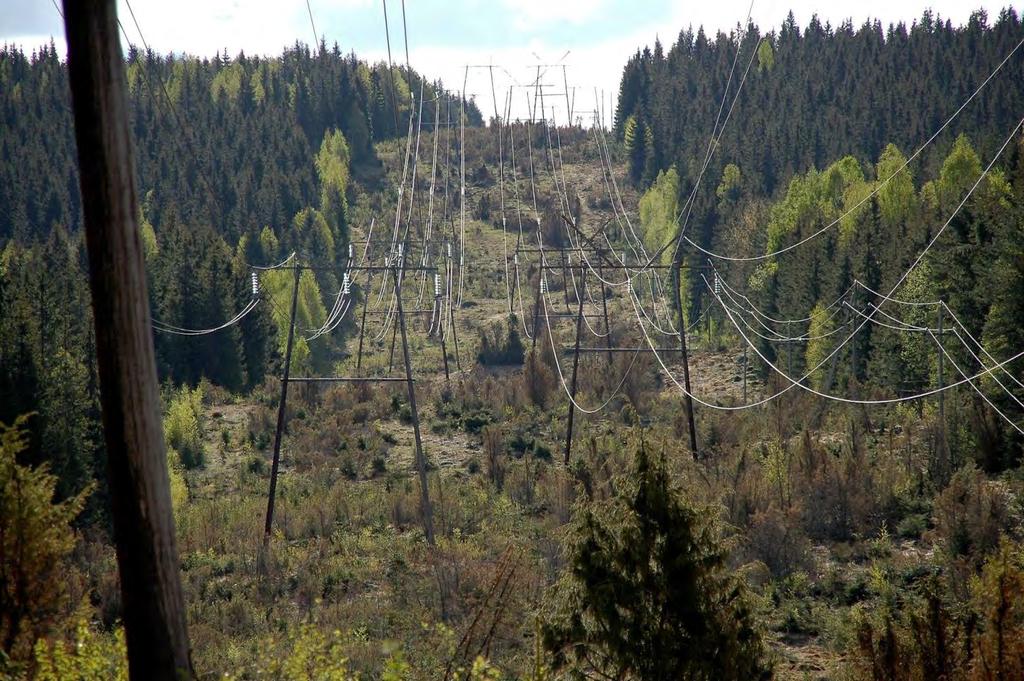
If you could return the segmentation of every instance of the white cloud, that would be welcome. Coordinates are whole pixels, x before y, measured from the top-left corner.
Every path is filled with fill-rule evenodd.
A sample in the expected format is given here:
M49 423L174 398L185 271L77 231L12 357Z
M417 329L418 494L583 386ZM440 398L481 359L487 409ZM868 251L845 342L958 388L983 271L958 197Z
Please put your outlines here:
M134 2L132 6L149 46L159 52L183 52L203 56L211 55L226 48L232 56L241 50L249 54L279 55L283 48L294 43L296 39L311 43L312 32L304 3L269 0L234 0L216 2L212 0L178 0L174 2ZM140 43L140 38L127 7L124 3L119 3L119 15L132 43Z
M529 85L536 79L536 64L565 63L564 79L569 83L570 100L567 106L565 84L561 68L548 68L541 80L550 87L545 88L545 108L549 117L565 123L567 108L571 104L574 118L583 117L584 125L590 122L595 111L603 108L606 122L611 122L623 67L628 59L641 47L653 43L656 35L672 37L671 42L685 24L682 18L683 7L675 7L665 19L593 43L584 47L576 47L559 63L566 51L564 46L535 39L519 47L494 50L485 48L453 48L442 46L411 47L411 57L414 68L430 77L440 77L448 89L461 90L466 76L465 64L494 64L495 87L499 110L503 109L510 84ZM489 69L473 68L469 72L465 91L474 96L486 119L493 115L494 108ZM533 92L532 88L517 87L513 89L512 117L522 119L530 116L527 93L532 106ZM531 0L526 5L542 4ZM582 2L565 4L598 4Z
M561 22L579 25L591 20L605 8L607 0L503 0L504 7L509 11L515 13L514 25L516 29L527 30L537 25Z

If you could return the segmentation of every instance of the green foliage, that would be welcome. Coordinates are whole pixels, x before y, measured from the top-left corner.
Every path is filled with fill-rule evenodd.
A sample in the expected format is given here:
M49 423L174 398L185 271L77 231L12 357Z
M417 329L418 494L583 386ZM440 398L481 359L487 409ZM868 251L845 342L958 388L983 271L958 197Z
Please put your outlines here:
M525 349L518 331L519 323L516 315L509 315L504 324L497 322L482 326L480 330L480 345L477 357L478 361L481 365L522 365L524 361Z
M336 630L326 634L317 625L307 623L294 628L283 642L271 641L259 648L260 652L256 664L254 678L287 681L353 681L359 677L349 672L348 660L344 653L345 640L340 631ZM227 678L250 678L228 676Z
M936 187L941 210L949 211L957 205L981 174L982 168L980 159L965 134L961 134L955 141L951 151L944 161Z
M653 252L676 237L678 228L677 218L679 214L678 198L679 194L679 176L674 166L660 173L654 183L640 198L639 209L643 239L648 249ZM661 257L661 262L665 264L672 263L673 248L667 248Z
M29 659L37 640L55 633L69 612L68 577L65 561L76 543L71 524L82 510L91 487L62 502L53 503L58 480L45 465L33 468L19 464L16 458L28 448L23 418L18 418L11 427L0 423L0 558L0 651L15 664Z
M807 341L805 361L808 370L818 366L831 352L834 347L832 340L828 335L834 330L834 318L820 301L811 312L811 319L807 333L809 340ZM817 389L825 388L825 383L828 372L827 364L812 376L812 382Z
M909 167L904 168L907 159L894 144L888 144L883 151L876 165L876 179L882 185L878 192L878 201L881 218L893 227L904 224L916 211L918 201L913 181L913 173Z
M82 617L76 626L73 639L67 643L60 641L51 642L40 638L34 647L35 681L63 681L69 679L80 681L128 681L127 655L123 628L119 627L114 633L99 632Z
M712 527L702 519L703 514L686 506L670 482L664 461L650 456L642 446L637 449L633 470L612 500L579 509L574 520L569 555L569 572L556 586L552 595L556 605L542 632L545 646L553 656L554 668L574 675L653 680L672 679L757 679L770 677L762 643L741 585L728 573Z
M203 390L201 386L191 390L188 386L183 386L170 397L164 422L165 439L169 450L176 452L181 465L188 469L202 466L205 460L203 398Z
M739 200L742 187L742 176L739 167L731 163L726 165L723 171L721 180L716 190L716 194L720 203L720 209L729 210L733 208Z
M316 157L316 166L320 181L320 209L331 221L334 225L343 226L347 212L347 202L346 195L349 178L350 151L344 135L340 130L328 130L324 137L319 151Z
M326 361L327 348L320 342L312 349L304 337L303 330L320 328L326 318L327 314L316 278L313 272L307 269L302 271L300 275L296 316L296 329L293 345L291 370L296 373L315 367L322 367ZM273 320L277 330L277 347L281 357L285 354L287 342L294 282L294 272L289 270L275 270L264 273L263 279L266 290L277 302L273 309Z
M279 242L274 232L269 226L265 226L262 230L259 236L259 243L265 257L269 259L277 258L281 255L280 250Z
M142 242L144 256L147 263L151 263L157 255L159 250L155 232L153 226L147 220L143 219L140 222L140 238Z
M934 679L953 679L969 681L995 681L1021 678L1024 672L1024 553L1020 546L1004 541L994 555L985 562L978 577L971 581L968 598L960 599L940 579L927 579L919 591L901 598L890 592L885 604L874 612L858 608L855 619L856 638L851 650L850 671L853 679L869 681L930 681Z
M244 66L238 61L226 65L218 71L211 81L210 90L212 98L216 100L223 96L229 101L236 102L243 88L243 81L246 77Z
M289 245L291 249L310 257L322 258L328 262L335 262L336 242L335 234L324 213L311 207L307 207L297 213L292 221L292 229L289 233Z
M628 162L629 175L633 182L638 184L644 181L650 181L656 172L654 138L652 129L633 115L626 119L624 126L624 144Z
M769 71L773 68L775 63L774 50L773 46L770 40L764 40L758 47L758 71Z

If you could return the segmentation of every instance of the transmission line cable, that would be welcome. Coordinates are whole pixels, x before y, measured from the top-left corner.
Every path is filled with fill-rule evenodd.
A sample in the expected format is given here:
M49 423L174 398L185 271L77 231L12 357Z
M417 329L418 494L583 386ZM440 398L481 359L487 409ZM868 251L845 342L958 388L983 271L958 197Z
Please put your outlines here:
M717 259L732 262L752 262L770 259L794 249L814 239L828 231L857 210L876 195L897 175L903 172L961 113L989 83L1024 43L1023 37L986 78L938 129L897 169L874 187L871 191L847 210L832 221L806 237L792 244L761 255L749 256L733 256L717 253L705 248L682 234L680 238L707 256ZM667 248L671 242L661 248L659 253Z
M741 410L765 404L779 397L793 388L797 387L823 398L835 401L854 404L888 404L911 401L939 393L965 383L966 379L939 388L900 398L873 400L852 399L828 394L802 384L852 340L869 320L863 320L846 339L842 341L818 363L798 379L794 379L770 362L743 332L729 310L716 294L719 303L743 340L770 368L789 383L772 395L755 402L739 406L727 406L711 404L688 392L679 382L665 364L643 326L639 311L637 317L643 333L657 360L668 377L678 388L697 402L707 407L722 410ZM948 218L894 285L888 295L892 295L920 263L978 187L1024 123L1022 118L1016 125ZM986 369L971 377L973 379L987 375L1024 355L1023 351L1006 360ZM636 308L635 293L631 297Z

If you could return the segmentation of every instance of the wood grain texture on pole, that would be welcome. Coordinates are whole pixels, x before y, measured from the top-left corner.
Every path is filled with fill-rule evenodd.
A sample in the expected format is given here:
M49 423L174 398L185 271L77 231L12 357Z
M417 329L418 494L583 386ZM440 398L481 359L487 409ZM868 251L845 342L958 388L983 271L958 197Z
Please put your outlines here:
M101 399L114 532L120 579L130 678L134 679L175 680L194 677L191 664L164 442L143 255L137 224L138 207L125 90L125 69L118 36L114 0L64 0L69 72L88 253Z

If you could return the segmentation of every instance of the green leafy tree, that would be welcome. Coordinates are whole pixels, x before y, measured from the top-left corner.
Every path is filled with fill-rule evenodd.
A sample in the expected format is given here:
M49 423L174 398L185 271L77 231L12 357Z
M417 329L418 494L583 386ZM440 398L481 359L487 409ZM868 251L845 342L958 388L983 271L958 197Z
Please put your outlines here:
M203 391L201 387L191 389L187 386L183 386L174 393L169 403L164 423L165 437L169 450L176 452L182 465L189 469L203 465L205 456L205 449L203 441L204 416L202 407Z
M833 340L827 336L834 328L834 321L829 311L819 302L812 310L807 333L808 339L805 354L805 362L808 370L822 362L834 346ZM828 363L814 374L812 381L815 388L821 389L825 387L829 370Z
M347 211L346 193L349 179L350 150L344 134L339 130L332 129L325 134L315 161L320 181L320 210L334 226L336 236L340 235L345 222Z

